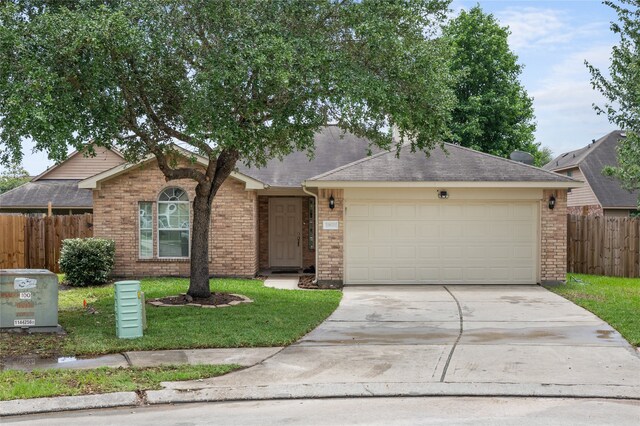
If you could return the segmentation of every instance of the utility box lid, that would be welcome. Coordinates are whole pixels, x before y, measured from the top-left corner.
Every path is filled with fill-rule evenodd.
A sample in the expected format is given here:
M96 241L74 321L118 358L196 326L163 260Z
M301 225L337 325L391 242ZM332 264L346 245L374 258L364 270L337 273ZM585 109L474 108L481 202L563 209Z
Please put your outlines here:
M24 328L28 329L57 328L58 324L58 279L56 274L44 269L0 269L0 329L9 329Z

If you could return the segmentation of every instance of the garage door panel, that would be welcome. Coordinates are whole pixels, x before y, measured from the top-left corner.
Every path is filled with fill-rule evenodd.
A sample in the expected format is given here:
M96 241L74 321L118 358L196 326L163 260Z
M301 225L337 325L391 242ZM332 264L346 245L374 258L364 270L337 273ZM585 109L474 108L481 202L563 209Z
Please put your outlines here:
M400 284L425 283L531 284L536 282L537 270L537 203L481 202L453 203L448 200L440 203L410 201L393 203L348 203L345 240L346 260L346 283L396 283Z

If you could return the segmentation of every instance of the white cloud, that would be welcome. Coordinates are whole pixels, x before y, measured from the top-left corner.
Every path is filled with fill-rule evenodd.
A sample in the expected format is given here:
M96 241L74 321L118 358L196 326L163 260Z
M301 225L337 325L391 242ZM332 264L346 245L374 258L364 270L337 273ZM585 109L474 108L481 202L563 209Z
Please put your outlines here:
M549 8L522 7L518 8L509 8L499 12L496 16L501 24L509 27L511 34L509 39L511 47L516 50L533 49L558 49L566 46L576 39L595 33L608 30L608 23L602 22L573 23L570 15L563 11Z
M605 116L598 116L593 108L593 104L603 105L605 101L601 94L592 88L590 82L590 75L584 64L585 59L605 72L608 67L611 45L598 45L578 51L566 56L563 60L551 66L546 74L539 82L536 89L529 92L534 98L534 104L538 125L537 139L554 150L555 154L575 149L587 144L590 140L601 136L614 129Z

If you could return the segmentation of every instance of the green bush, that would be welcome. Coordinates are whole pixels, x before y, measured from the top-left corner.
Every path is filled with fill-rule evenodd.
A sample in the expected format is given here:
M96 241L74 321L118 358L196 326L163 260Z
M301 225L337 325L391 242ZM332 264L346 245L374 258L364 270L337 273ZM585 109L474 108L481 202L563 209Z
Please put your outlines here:
M80 287L103 284L107 282L114 265L115 255L115 241L96 238L76 238L63 240L59 264L61 270L65 275L65 280L68 285Z

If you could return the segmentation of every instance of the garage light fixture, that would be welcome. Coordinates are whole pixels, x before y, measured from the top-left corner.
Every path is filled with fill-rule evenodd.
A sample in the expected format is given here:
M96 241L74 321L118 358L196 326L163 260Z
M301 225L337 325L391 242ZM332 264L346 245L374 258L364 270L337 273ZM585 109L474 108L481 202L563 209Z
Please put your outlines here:
M446 190L437 190L438 198L443 199L448 199L449 197L448 191Z
M335 200L332 194L329 198L329 207L332 211L335 207Z
M556 199L554 195L551 195L549 199L548 204L549 209L554 209L556 203Z

